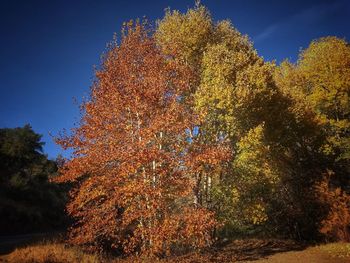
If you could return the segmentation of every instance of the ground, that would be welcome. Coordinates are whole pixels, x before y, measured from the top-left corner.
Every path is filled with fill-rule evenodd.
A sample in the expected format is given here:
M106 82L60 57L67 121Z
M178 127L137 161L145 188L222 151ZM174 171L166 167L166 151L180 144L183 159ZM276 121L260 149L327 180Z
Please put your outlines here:
M293 251L274 254L262 259L257 260L252 262L261 263L299 263L303 262L308 263L350 263L350 256L344 257L340 255L328 253L328 252L324 250L322 246L318 247L312 247L305 249L301 251Z
M268 240L254 239L227 241L216 246L201 253L193 253L178 257L172 257L165 260L160 260L160 262L189 262L193 263L198 262L254 262L261 263L265 262L270 263L343 263L350 262L350 243L335 243L319 245L313 245L299 244L293 241L272 239ZM38 236L36 235L25 244L24 240L26 236L13 237L7 241L3 238L0 238L0 262L24 262L36 262L40 263L53 262L82 262L101 263L118 262L122 263L137 262L149 262L156 263L154 259L149 260L135 257L126 259L119 259L102 257L98 255L92 255L84 253L77 247L70 247L66 245L60 240L43 242L38 240ZM16 238L19 242L16 244Z
M294 263L298 262L299 263L303 262L308 263L341 263L350 262L350 258L341 258L333 256L333 257L327 254L328 253L324 253L318 248L309 248L302 251L294 252L290 252L278 253L274 255L272 255L266 258L255 261L253 262L262 263Z

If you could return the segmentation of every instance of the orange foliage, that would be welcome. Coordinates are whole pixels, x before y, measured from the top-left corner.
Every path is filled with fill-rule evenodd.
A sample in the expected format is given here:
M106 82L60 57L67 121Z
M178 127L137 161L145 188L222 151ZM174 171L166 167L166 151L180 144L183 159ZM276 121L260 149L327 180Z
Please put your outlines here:
M73 158L62 166L60 177L56 180L61 182L74 181L79 184L71 193L72 199L68 206L69 213L78 220L72 229L70 239L73 243L87 245L94 249L110 248L121 249L127 253L139 252L155 255L167 253L174 247L194 247L199 248L210 244L211 232L216 223L212 213L193 204L196 165L188 165L188 160L209 160L213 165L225 158L227 150L220 154L222 146L208 148L203 145L196 145L196 141L189 138L189 134L200 122L192 111L190 96L186 96L190 91L194 82L194 74L188 67L163 55L157 47L145 24L128 25L121 41L121 45L112 44L103 60L101 69L96 72L96 80L91 90L90 99L82 104L83 115L79 126L72 130L72 135L64 135L56 139L58 144L74 150Z
M319 199L322 205L326 206L327 216L321 221L321 225L319 231L323 234L328 238L332 240L343 241L350 241L350 196L344 192L341 188L331 188L329 178L325 178L316 186L316 190ZM334 174L329 173L329 177Z

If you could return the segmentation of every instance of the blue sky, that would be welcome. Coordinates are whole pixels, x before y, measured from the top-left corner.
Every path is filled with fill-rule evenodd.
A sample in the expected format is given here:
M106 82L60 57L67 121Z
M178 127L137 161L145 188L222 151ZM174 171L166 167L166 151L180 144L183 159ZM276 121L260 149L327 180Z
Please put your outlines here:
M64 128L69 129L79 120L78 106L74 102L73 97L78 100L87 95L93 78L93 65L99 64L101 54L115 32L119 33L123 21L145 16L154 21L162 17L166 6L183 11L193 6L194 1L177 0L151 1L93 1L89 0L75 1L38 1L0 0L0 127L17 127L29 123L35 131L43 135L43 139L46 143L44 150L52 159L63 151L54 143L48 132L56 134ZM230 19L237 29L250 37L259 53L267 60L275 60L279 62L285 58L295 61L299 50L308 46L310 40L324 36L333 35L350 40L350 0L296 0L292 1L212 0L201 1L209 8L215 20Z

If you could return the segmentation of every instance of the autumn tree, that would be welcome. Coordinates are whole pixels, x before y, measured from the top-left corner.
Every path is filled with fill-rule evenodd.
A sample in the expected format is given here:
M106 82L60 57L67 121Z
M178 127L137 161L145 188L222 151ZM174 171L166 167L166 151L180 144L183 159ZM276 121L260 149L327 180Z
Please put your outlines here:
M68 207L69 213L78 220L70 234L70 240L76 244L83 244L95 248L112 248L129 253L138 252L159 255L171 252L171 248L191 247L198 248L211 244L211 232L215 224L214 214L197 203L194 178L202 162L211 170L227 157L227 149L220 143L208 146L197 142L195 130L201 121L191 108L192 98L185 96L192 87L194 80L193 70L180 61L176 61L163 54L156 44L146 23L129 24L124 28L120 46L113 42L103 58L101 67L96 73L96 80L91 90L90 98L82 104L82 118L79 126L73 129L71 135L64 135L56 140L62 147L74 149L73 158L64 164L59 181L73 181L79 183L71 194L72 199Z
M349 159L349 118L350 106L349 102L350 82L350 51L349 44L344 40L333 37L327 37L313 41L308 48L302 51L299 56L299 59L296 65L286 62L281 65L287 77L290 77L292 73L295 77L294 84L290 85L290 92L296 97L298 93L305 97L305 101L308 105L316 114L319 121L323 126L327 134L327 141L323 147L323 151L328 155L333 155L339 161Z
M320 227L321 233L335 237L335 233L339 233L339 238L344 240L346 226L339 232L331 230L337 228L338 221L333 219L337 217L345 219L340 225L348 224L347 216L343 212L348 206L346 197L345 186L349 185L348 173L350 168L349 157L349 105L350 84L349 80L350 52L349 44L344 40L333 37L326 37L311 42L309 47L300 52L298 61L294 64L287 61L283 62L276 72L276 81L279 87L293 102L291 109L296 115L298 120L309 120L302 137L308 134L310 138L305 142L297 141L302 149L307 141L309 143L304 152L310 157L294 163L300 167L299 176L305 173L306 177L298 176L304 180L299 180L299 187L308 180L318 189L313 198L314 203L319 198L319 206L324 207L315 210L324 212L313 218L314 223L318 222L324 227ZM322 176L330 171L333 175L325 181ZM309 187L308 191L313 192ZM301 165L305 160L309 160ZM311 136L315 139L310 140ZM310 206L308 210L312 211ZM335 207L339 207L338 211Z
M221 224L220 233L228 236L234 232L249 233L256 231L302 239L317 237L318 230L325 234L347 236L348 216L339 224L339 214L348 208L348 195L344 186L348 184L349 160L349 46L346 41L331 37L312 42L309 48L302 52L296 64L285 62L278 66L260 57L248 37L243 35L228 21L215 22L206 8L198 4L184 13L168 10L152 32L145 23L129 24L124 28L120 46L114 41L104 56L89 98L82 106L82 118L79 126L73 129L71 135L64 135L56 140L62 147L74 149L73 158L62 166L60 181L73 181L78 185L71 194L72 198L67 210L78 220L71 232L71 242L97 248L112 248L129 253L138 252L159 255L171 252L171 248L200 247L210 244L210 236L218 220ZM323 175L329 172L334 173L331 180L325 182Z
M158 27L155 35L157 42L164 52L178 61L183 61L195 71L196 81L191 93L194 98L194 111L204 119L198 129L201 142L209 145L218 141L228 141L234 154L228 162L212 173L204 172L197 177L197 184L201 186L200 191L206 196L209 191L209 196L201 200L203 205L213 209L217 212L218 217L226 226L230 225L242 229L246 226L260 225L268 220L268 203L280 182L279 177L281 172L277 160L278 156L274 153L281 152L281 142L286 141L284 134L280 127L288 120L288 103L276 86L273 77L275 66L271 63L266 63L257 53L248 37L243 35L227 20L214 22L208 10L204 6L198 5L184 13L167 10L164 18L158 22Z
M335 173L331 171L327 171L324 175L323 179L315 185L315 196L325 211L326 216L324 216L320 222L319 227L319 232L325 235L328 241L342 241L348 242L350 239L350 195L345 192L341 187L334 187L334 183L332 181L334 174Z

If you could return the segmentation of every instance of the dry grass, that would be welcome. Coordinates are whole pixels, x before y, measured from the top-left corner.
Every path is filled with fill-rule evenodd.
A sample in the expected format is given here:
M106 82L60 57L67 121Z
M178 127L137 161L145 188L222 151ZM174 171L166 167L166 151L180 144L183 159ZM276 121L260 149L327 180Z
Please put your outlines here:
M332 243L320 246L319 248L323 251L327 252L331 257L336 258L349 258L349 262L350 260L350 243L344 243L338 242L340 243Z
M249 262L253 261L258 262L278 263L311 262L319 263L350 262L350 243L334 243L307 248L299 247L292 242L280 240L236 240L202 252L203 253L191 253L181 256L176 256L164 259L154 259L138 257L118 258L108 258L95 254L87 254L77 247L72 247L57 241L48 242L17 249L2 259L6 262L41 263L54 263L63 262L68 263L72 262L87 263L100 263L104 262L123 263L154 263L158 262L161 263L165 262L174 263L187 263L232 262Z
M63 263L61 262L70 263L76 262L87 263L96 263L101 262L99 256L90 254L83 253L82 251L77 248L71 247L61 243L49 242L51 243L45 243L39 244L17 249L10 254L4 258L5 262L11 262L18 263L16 262L27 263Z

